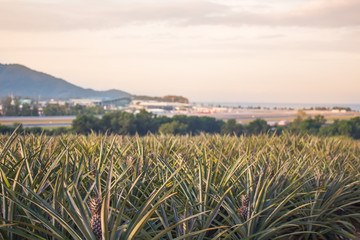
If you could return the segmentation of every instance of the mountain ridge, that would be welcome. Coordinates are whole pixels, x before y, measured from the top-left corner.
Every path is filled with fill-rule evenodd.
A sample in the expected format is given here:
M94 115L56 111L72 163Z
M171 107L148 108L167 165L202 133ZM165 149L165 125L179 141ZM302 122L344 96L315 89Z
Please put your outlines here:
M23 97L40 98L44 100L51 98L61 100L73 98L100 98L107 99L116 98L129 97L132 95L127 92L115 89L111 89L103 91L99 91L89 88L83 88L67 81L61 78L58 78L49 74L34 70L20 64L0 64L0 97L8 96L10 94L17 96Z

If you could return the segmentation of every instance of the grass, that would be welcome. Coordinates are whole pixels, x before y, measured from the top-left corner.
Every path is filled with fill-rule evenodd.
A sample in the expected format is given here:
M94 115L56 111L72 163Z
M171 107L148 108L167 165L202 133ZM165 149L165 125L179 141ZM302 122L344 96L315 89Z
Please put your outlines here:
M0 217L0 236L5 239L97 239L90 223L93 214L89 207L89 199L102 198L99 214L103 239L357 239L360 226L360 186L359 182L360 160L360 143L353 140L290 135L272 136L265 135L246 137L221 136L217 135L183 136L152 135L143 137L115 136L89 136L67 135L56 137L24 135L15 132L10 136L1 136L0 141L0 201L2 207Z

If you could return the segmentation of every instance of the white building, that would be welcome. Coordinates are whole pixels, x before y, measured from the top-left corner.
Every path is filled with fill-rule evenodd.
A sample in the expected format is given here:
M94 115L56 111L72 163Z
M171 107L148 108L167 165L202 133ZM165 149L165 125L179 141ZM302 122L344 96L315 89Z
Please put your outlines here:
M69 102L71 105L77 105L88 106L92 106L99 105L102 101L99 99L70 99Z

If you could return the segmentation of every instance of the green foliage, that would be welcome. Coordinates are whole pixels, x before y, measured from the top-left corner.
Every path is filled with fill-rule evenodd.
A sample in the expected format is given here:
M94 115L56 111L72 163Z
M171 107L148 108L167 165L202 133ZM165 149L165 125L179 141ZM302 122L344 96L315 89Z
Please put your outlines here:
M194 116L188 117L184 115L175 115L172 119L165 116L156 116L142 109L138 114L134 115L130 113L117 111L115 112L109 112L105 114L97 121L88 121L87 124L82 124L84 118L88 118L91 116L84 117L80 115L73 121L72 126L75 132L80 133L88 133L92 131L106 133L131 134L131 135L136 133L142 136L148 133L156 133L161 132L165 133L182 134L189 133L198 134L202 132L211 133L220 133L220 131L223 121L219 121L214 118L208 117L200 117Z
M323 115L318 115L313 118L310 117L300 122L299 127L299 128L302 133L317 134L318 134L321 127L326 121Z
M340 110L351 111L353 110L349 107L345 107L335 106L331 109L336 110Z
M100 124L99 128L103 130L103 132L107 132L108 131L119 134L135 134L136 131L135 118L133 114L125 112L115 111L117 112L110 112L103 115L99 123ZM91 129L91 125L89 128Z
M154 119L154 115L152 113L145 111L147 110L141 109L140 112L135 115L135 120L136 130L139 135L145 135L149 132L153 132L153 133L157 131L157 128L156 119Z
M36 116L40 115L38 113L38 109L36 105L31 105L26 103L24 104L23 105L21 111L19 115L24 116Z
M49 116L59 116L66 115L66 112L65 107L58 104L50 104L43 108L43 111L44 115Z
M44 115L49 116L55 116L76 115L86 115L91 114L95 115L104 114L105 112L104 108L101 106L92 106L74 105L74 106L67 104L62 105L56 104L49 104L43 108Z
M23 126L19 127L19 131L25 134L30 134L39 135L44 133L45 134L51 136L56 136L69 133L72 132L72 129L68 127L45 128L37 127L31 127L23 128ZM16 123L12 126L8 126L0 124L0 134L10 134L20 125L21 125L20 123Z
M251 122L250 122L247 128L248 133L253 134L262 134L267 133L270 129L270 127L265 120L261 119L257 119Z
M45 135L21 135L18 128L14 133L0 138L0 239L96 239L90 226L91 213L88 203L90 198L102 198L101 219L102 239L255 239L259 240L282 239L357 239L360 225L360 183L359 179L360 155L360 146L358 141L309 136L275 135L244 136L238 137L227 135L174 136L166 135L135 137L114 135L106 136L92 134L88 136L66 135L59 137L49 137Z
M298 110L297 115L296 117L290 125L289 128L290 132L295 133L300 133L300 124L303 120L306 115L305 111L301 110Z
M355 139L360 139L360 117L356 117L349 120L336 121L332 124L328 126L325 126L320 129L320 133L321 135L330 136L339 136L339 135L351 137Z
M356 139L360 139L360 117L357 117L353 118L348 121L350 126L351 126L351 129L350 136Z
M0 124L0 134L7 134L12 133L15 129L12 127L11 127L4 125Z
M244 127L240 124L237 123L235 119L228 119L230 120L226 121L224 125L222 126L221 131L222 134L231 134L229 135L236 134L234 135L239 136L243 134L244 132Z
M143 110L135 115L125 112L111 112L104 114L102 118L98 118L90 115L86 116L79 115L73 122L72 127L76 133L88 134L92 131L104 133L109 133L128 134L132 135L136 133L143 136L149 133L154 133L183 134L190 133L196 135L202 133L209 133L234 134L238 136L243 134L256 135L276 132L278 134L285 132L289 132L295 134L306 134L326 136L339 136L339 135L351 137L356 139L360 139L360 117L356 117L349 120L337 121L329 125L325 125L326 121L322 115L318 115L312 118L310 117L304 119L304 113L299 110L298 117L288 126L275 126L272 130L265 120L261 119L257 119L244 126L231 119L226 122L209 117L204 117L180 115L176 115L171 118L164 116L159 117Z
M72 127L75 132L83 134L87 134L91 132L92 131L97 131L99 127L99 119L92 115L79 115L73 120Z
M177 121L188 126L186 131L189 133L198 134L201 132L212 133L220 133L222 124L224 122L220 120L216 120L215 118L204 116L205 117L192 116L180 115L176 115L170 120L173 121Z
M20 105L20 98L13 98L9 96L1 99L0 105L2 105L3 113L4 116L38 116L38 109L35 103L30 104L26 103L21 106Z
M167 134L171 134L175 135L180 134L185 134L188 127L187 125L176 120L173 121L169 123L165 123L160 126L159 131L160 133Z

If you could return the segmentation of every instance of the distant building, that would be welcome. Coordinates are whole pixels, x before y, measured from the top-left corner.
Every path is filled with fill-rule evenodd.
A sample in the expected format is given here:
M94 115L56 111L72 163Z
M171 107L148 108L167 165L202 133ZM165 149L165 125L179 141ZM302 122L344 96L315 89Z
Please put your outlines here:
M112 108L121 109L127 106L131 103L132 99L129 97L123 97L119 98L109 98L101 99L101 101L97 104L103 106L105 107L103 108Z
M20 105L29 104L29 105L32 104L33 100L31 99L20 99Z
M192 107L188 104L187 103L169 102L164 102L151 100L149 101L137 100L133 100L129 106L129 109L133 111L134 112L144 109L149 112L152 112L158 114L164 113L172 111L183 111Z
M282 120L278 122L277 125L280 126L285 126L289 123L288 122L287 120Z
M70 99L69 102L72 105L76 105L89 106L93 106L100 105L100 104L102 100L98 99Z
M43 107L44 107L50 104L57 104L61 106L63 106L68 102L64 101L56 101L53 99L49 100L51 101L39 101L38 104L39 105Z
M267 124L272 127L275 127L277 124L277 122L273 121L268 121Z

